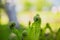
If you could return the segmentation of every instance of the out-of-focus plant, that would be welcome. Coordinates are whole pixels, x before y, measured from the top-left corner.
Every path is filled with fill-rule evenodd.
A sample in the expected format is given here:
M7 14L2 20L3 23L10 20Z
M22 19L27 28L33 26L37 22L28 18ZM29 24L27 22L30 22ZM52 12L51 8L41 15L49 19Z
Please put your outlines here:
M8 27L8 25L0 25L0 40L8 40L10 33L11 33Z
M0 8L3 8L3 5L2 0L0 0Z
M55 40L60 40L60 27L58 31L57 31Z
M36 10L38 11L42 11L43 7L48 7L48 8L52 6L52 3L48 2L46 1L48 0L37 0L36 5Z
M46 37L44 37L48 40L53 40L53 32L49 24L50 23L47 23L45 28L44 29L44 33L48 27L49 30L51 32L46 34L45 32Z
M45 33L43 29L40 29L40 31L39 40L46 40L45 35Z
M13 33L17 36L17 40L21 40L22 34L23 30L22 32L20 28L20 32L17 28L16 30L15 25L16 25L13 21L10 26L11 33Z
M51 28L49 23L47 23L45 28L43 29L46 30L48 28L51 32L52 34L53 32Z
M24 11L26 11L30 10L31 6L32 6L31 2L26 1L24 5Z
M28 33L26 37L24 37L24 40L39 40L40 29L41 23L41 19L38 14L34 17L34 21L31 26L27 31L27 33Z
M31 23L31 22L30 20L28 24L28 25L30 29Z
M7 24L5 27L5 25L0 27L0 40L60 40L60 30L59 28L58 32L54 33L52 29L53 28L51 28L49 23L47 23L45 28L42 29L41 26L41 19L39 15L37 14L38 15L34 16L34 22L32 24L29 20L28 28L24 29L23 30L20 26L20 29L16 29L15 26L16 24L14 22L10 23L8 27L7 28ZM49 33L45 33L47 28L51 31Z

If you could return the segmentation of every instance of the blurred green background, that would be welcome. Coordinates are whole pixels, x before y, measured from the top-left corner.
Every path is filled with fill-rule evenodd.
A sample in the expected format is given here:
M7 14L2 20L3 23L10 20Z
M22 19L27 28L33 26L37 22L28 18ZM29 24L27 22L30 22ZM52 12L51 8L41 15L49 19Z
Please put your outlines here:
M39 14L42 20L42 24L41 27L44 28L47 22L50 23L51 27L53 31L57 31L60 27L60 7L59 3L60 5L60 0L14 0L14 2L16 6L17 17L20 24L24 25L25 27L26 25L26 29L27 28L29 20L32 22L33 22L33 17L37 14ZM9 19L6 12L5 13L4 9L0 9L1 11L0 16L1 14L0 23L1 25L5 25L8 24L9 20ZM7 0L2 0L3 4L5 4L5 1Z

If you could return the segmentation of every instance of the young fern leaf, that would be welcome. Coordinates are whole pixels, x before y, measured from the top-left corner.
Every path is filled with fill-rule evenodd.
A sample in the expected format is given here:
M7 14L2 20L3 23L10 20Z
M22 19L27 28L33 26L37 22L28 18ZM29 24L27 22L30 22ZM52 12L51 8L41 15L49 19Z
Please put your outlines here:
M18 39L19 40L21 40L22 32L18 31L15 27L15 25L16 25L13 21L10 26L11 32L15 34L16 34L16 35Z
M34 22L33 22L29 31L29 35L28 33L29 36L29 39L32 40L39 40L40 28L41 23L41 19L38 14L34 17Z
M12 30L14 28L16 24L13 22L10 24L10 29Z

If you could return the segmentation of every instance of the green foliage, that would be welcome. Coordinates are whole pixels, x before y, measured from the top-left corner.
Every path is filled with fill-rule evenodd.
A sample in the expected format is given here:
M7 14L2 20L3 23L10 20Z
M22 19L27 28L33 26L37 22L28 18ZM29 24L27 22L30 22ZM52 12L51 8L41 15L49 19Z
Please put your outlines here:
M51 32L52 33L53 32L49 24L50 23L47 23L45 29L46 31L47 27Z
M41 19L39 15L37 14L34 18L34 22L32 24L29 20L28 28L26 29L25 29L21 27L19 28L21 29L16 29L15 27L15 23L11 23L7 26L8 25L4 25L2 26L1 24L0 31L0 40L60 40L60 29L55 33L53 32L51 28L49 23L48 22L43 30L41 27ZM50 30L50 33L45 33L47 28Z
M22 39L25 40L39 40L40 29L41 27L40 28L41 24L41 20L38 14L34 17L34 23L33 21L32 25L30 25L31 23L29 20L29 28L24 31L23 31L22 35Z
M34 17L34 21L31 26L28 30L29 30L28 33L28 40L38 40L39 39L40 29L41 23L41 19L40 19L38 14ZM27 40L27 38L25 39Z
M16 23L15 25L15 23L11 23L10 28L12 33L15 33L18 39L19 40L21 40L22 34L22 29L19 30L15 28Z
M56 40L60 40L60 27L58 31L56 34Z
M46 38L48 39L46 40L53 40L53 32L49 24L50 23L47 23L45 28L44 29L44 33L48 27L48 30L49 28L50 33L48 33Z
M0 25L0 40L8 40L10 33L11 33L7 25Z

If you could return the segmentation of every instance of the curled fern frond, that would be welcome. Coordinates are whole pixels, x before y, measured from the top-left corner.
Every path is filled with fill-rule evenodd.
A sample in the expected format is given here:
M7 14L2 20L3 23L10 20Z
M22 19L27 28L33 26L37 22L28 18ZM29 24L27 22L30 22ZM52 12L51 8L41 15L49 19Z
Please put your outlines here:
M16 24L13 22L10 24L10 29L14 28Z
M41 22L41 18L40 18L39 14L35 14L37 15L34 17L34 22L38 22L37 21Z

